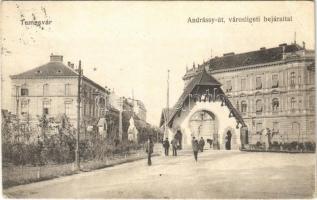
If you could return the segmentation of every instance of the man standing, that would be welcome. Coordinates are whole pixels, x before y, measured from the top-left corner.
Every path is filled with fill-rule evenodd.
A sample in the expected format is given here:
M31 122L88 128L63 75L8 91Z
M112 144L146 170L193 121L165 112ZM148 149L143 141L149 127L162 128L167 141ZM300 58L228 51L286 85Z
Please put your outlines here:
M169 148L170 146L168 138L167 137L163 143L163 145L165 152L165 156L168 156L169 154Z
M197 163L199 146L198 148L199 145L198 142L195 138L196 137L193 137L192 142L192 147L194 155L195 160Z
M173 156L177 156L177 148L178 142L176 138L174 137L172 141L171 142L173 152Z
M204 139L203 138L202 136L199 142L199 147L201 152L203 152L204 147L205 143Z
M153 147L154 145L152 140L151 137L149 137L147 142L146 145L146 151L148 155L148 164L150 167L152 163L151 160L151 155L153 152Z

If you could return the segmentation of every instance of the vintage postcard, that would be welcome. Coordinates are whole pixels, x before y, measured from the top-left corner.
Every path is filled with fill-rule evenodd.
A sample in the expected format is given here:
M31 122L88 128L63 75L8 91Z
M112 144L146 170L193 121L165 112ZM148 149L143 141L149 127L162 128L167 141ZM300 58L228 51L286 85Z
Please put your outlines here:
M291 199L316 198L315 167L316 163L315 104L315 30L314 1L304 1L112 1L2 1L0 14L1 48L1 177L3 198L126 199Z

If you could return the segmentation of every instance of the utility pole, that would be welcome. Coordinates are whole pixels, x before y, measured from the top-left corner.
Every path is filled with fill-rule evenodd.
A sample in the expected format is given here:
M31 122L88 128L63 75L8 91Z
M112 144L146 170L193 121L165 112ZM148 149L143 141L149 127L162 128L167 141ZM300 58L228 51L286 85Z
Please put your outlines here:
M167 83L167 109L166 114L165 129L165 137L168 137L168 133L167 128L168 128L169 112L169 74L170 70L168 68Z
M16 112L17 122L18 129L17 131L18 135L18 139L19 141L20 134L20 130L19 115L19 86L16 86Z
M82 74L81 65L81 60L79 60L78 75L78 90L77 107L77 127L76 140L76 144L75 159L77 170L80 170L80 163L79 146L79 142L80 136L79 138L80 132L80 113L81 95L81 78Z

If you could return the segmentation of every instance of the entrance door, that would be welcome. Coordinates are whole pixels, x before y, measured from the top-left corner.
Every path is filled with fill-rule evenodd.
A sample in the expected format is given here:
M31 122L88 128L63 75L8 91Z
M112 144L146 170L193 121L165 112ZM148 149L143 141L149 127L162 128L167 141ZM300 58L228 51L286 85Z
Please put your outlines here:
M178 142L178 149L182 149L182 137L183 135L179 129L175 135L175 137Z
M230 150L231 148L231 143L232 135L230 130L228 131L227 131L225 139L226 139L225 142L225 144L226 150Z

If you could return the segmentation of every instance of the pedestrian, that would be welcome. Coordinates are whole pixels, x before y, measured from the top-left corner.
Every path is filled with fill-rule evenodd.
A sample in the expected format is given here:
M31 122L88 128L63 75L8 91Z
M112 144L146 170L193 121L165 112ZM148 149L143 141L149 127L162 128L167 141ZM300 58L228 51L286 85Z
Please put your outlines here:
M199 142L199 147L201 152L203 152L204 147L205 143L204 139L203 138L202 136Z
M165 156L168 156L169 154L169 148L170 146L168 138L167 137L163 143L163 145L165 152Z
M173 152L173 156L177 156L177 154L178 142L176 138L174 137L172 141L171 142Z
M211 139L207 139L207 143L209 143L210 147L211 150L212 146L213 140Z
M148 165L151 166L152 164L151 159L151 155L153 152L153 147L154 145L151 137L149 137L147 142L146 145L146 152L148 155Z
M198 155L199 145L197 139L196 141L195 137L193 137L192 142L192 147L194 155L195 160L197 163Z
M228 136L225 136L225 146L226 150L230 150L230 146Z

